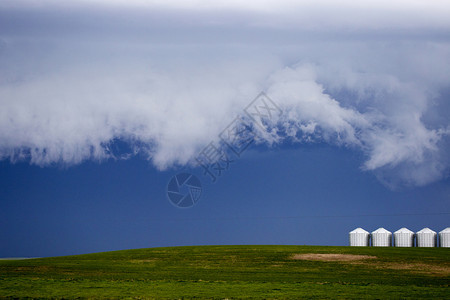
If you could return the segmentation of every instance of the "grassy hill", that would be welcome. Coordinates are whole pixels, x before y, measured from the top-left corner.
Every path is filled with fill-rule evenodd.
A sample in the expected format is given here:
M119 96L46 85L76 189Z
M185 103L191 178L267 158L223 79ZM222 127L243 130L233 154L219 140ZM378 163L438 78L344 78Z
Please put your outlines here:
M377 248L306 246L197 246L185 247L138 249L72 256L10 261L0 261L0 297L40 297L75 298L79 297L110 298L316 298L428 298L441 299L450 298L450 249L440 248Z

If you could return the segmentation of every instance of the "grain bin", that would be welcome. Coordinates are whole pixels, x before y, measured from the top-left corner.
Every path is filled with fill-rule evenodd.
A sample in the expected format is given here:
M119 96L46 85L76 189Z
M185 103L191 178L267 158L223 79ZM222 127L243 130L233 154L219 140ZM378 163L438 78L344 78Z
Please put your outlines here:
M414 232L406 228L402 228L396 231L395 231L393 235L394 239L394 246L397 247L414 247L414 236L415 236Z
M450 247L450 227L448 227L440 232L439 233L439 243L440 247Z
M355 229L349 233L349 236L350 246L369 246L370 233L367 231L361 228L357 228Z
M372 246L379 247L387 247L391 246L392 242L392 233L389 231L383 228L379 228L371 233L372 239Z
M436 232L428 228L424 228L416 233L417 247L436 247L436 244L437 236Z

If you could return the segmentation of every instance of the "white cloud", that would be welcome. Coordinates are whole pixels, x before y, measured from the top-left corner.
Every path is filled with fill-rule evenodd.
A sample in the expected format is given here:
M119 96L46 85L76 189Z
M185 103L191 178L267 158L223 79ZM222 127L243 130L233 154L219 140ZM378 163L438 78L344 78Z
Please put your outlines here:
M283 2L274 10L270 9L275 2L267 1L260 5L221 2L210 7L199 4L180 14L179 9L186 9L184 2L150 5L163 7L157 13L149 12L88 9L84 11L64 11L62 19L57 11L44 8L49 2L39 2L31 13L22 7L11 9L15 13L1 21L0 38L0 158L15 160L27 157L35 164L44 165L55 163L75 164L87 159L103 160L111 156L108 146L114 138L124 140L143 153L159 168L186 163L203 147L218 136L219 132L263 89L285 110L278 129L284 131L280 136L273 130L264 136L272 142L282 142L285 135L297 142L321 141L348 147L367 155L361 168L376 172L384 182L394 182L391 176L406 184L424 184L444 177L450 165L444 146L448 144L449 124L448 113L438 110L446 100L439 94L449 86L450 46L441 33L449 29L448 21L441 16L448 6L439 0L426 8L421 1L410 2L405 7L384 2L367 2L368 7L345 1L337 5L322 1L323 7L305 3ZM414 19L418 10L435 18ZM374 14L369 18L349 18L361 12ZM4 1L0 14L12 11ZM221 14L219 8L226 7L231 9ZM402 32L407 27L421 30ZM298 11L305 19L293 17ZM49 12L43 18L40 11ZM343 34L337 29L346 27ZM101 8L108 5L98 2Z
M332 31L345 29L353 32L368 29L377 30L388 29L392 30L405 29L448 29L450 22L448 16L450 12L450 4L444 0L398 0L394 1L382 0L362 0L358 1L346 0L318 0L314 1L300 0L256 0L252 1L226 0L211 1L207 0L73 0L64 1L51 0L3 0L0 4L0 9L6 9L32 11L39 11L45 9L62 12L85 12L89 10L113 13L117 16L126 13L139 13L135 17L140 14L155 14L176 13L182 20L183 17L195 16L194 21L215 24L222 24L232 20L242 24L265 27L281 27L287 29L297 28Z

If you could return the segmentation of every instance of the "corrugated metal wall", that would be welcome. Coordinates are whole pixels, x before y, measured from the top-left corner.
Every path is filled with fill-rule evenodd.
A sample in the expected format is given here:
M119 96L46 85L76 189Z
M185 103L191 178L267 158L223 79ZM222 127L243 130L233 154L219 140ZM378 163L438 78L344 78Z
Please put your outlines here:
M439 234L439 243L440 247L450 247L450 227L445 228L447 229L442 230Z
M371 233L361 228L357 228L350 232L349 233L349 240L350 246L364 246L387 247L391 246L400 247L437 247L438 245L437 241L439 236L439 247L450 247L450 226L438 233L428 228L424 228L416 233L404 227L392 233L384 228L379 228ZM392 237L393 239L393 245L392 242Z
M410 230L406 228L402 228L394 232L394 246L397 247L414 247L414 241L415 233Z
M388 247L392 245L392 233L383 228L379 228L371 233L372 239L372 246L379 247Z
M370 234L370 233L365 230L361 228L356 228L356 229L350 232L349 234L349 238L350 246L369 246Z
M437 236L436 232L428 228L424 228L416 233L417 245L417 247L436 247Z

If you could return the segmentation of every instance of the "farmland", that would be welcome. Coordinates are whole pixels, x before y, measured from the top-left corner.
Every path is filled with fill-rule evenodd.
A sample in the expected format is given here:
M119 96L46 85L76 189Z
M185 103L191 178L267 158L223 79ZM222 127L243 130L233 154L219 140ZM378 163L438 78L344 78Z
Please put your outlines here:
M409 298L450 298L450 248L392 248L309 246L190 246L184 247L137 249L80 255L22 260L0 260L0 298L50 297L55 298L229 298Z

